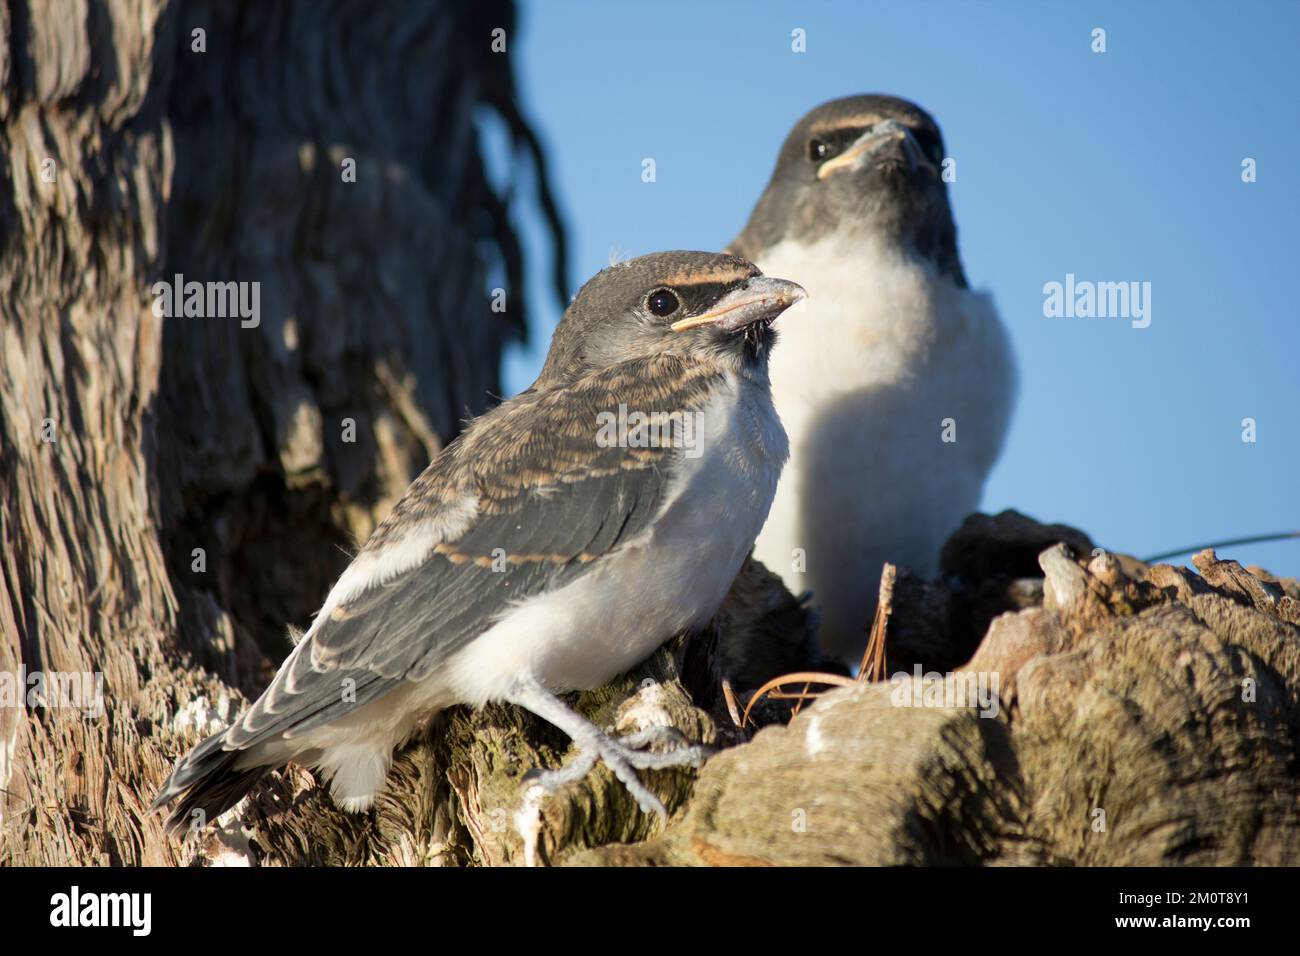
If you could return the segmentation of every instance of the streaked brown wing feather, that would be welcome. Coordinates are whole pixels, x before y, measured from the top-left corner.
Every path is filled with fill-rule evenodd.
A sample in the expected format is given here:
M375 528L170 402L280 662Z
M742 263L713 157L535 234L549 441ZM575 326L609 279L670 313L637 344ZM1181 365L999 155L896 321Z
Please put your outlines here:
M681 450L670 447L605 447L597 441L600 412L618 413L619 405L648 412L694 411L702 406L722 379L715 366L666 357L651 362L618 366L563 390L525 393L476 421L427 468L372 536L359 558L420 533L467 493L477 497L477 513L467 528L450 540L429 540L429 554L415 567L352 596L315 625L291 666L285 667L229 738L237 747L329 722L404 680L421 680L491 625L512 604L576 580L597 560L646 529L660 508ZM345 676L358 687L357 704L343 702L339 687Z

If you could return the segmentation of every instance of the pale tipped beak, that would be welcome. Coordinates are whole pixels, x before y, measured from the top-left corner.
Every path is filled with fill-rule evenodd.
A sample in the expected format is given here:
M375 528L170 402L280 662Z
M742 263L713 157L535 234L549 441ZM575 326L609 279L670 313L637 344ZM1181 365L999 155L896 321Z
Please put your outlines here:
M678 332L704 325L714 325L724 331L736 331L760 321L774 319L787 309L807 296L806 291L796 283L786 280L756 275L725 295L706 313L681 319L670 326L673 331Z
M817 170L817 179L822 180L840 170L862 168L883 145L901 140L904 153L912 170L920 167L934 171L934 166L924 155L910 128L897 120L889 119L877 124L863 135L841 154L823 163Z

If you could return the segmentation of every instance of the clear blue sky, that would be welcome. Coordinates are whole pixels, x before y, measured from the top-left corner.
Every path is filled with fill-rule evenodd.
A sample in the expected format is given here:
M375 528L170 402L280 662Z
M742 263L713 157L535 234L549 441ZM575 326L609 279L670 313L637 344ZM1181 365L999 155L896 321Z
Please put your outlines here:
M593 3L523 2L514 51L524 105L548 147L559 198L572 229L574 289L611 259L673 248L720 249L739 231L771 172L778 146L797 117L825 99L862 92L886 92L916 100L938 118L959 176L951 188L964 263L972 285L991 290L1014 339L1023 381L1008 445L986 488L984 510L1015 507L1038 518L1079 525L1105 547L1142 555L1208 540L1300 527L1300 327L1293 290L1300 277L1294 227L1300 213L1299 3L871 3L717 2ZM1081 279L1152 282L1152 325L1136 330L1125 320L1045 318L1042 287L1069 272ZM533 318L530 344L507 357L504 385L511 394L533 380L559 313L547 286L550 266L538 222L524 219ZM1300 576L1300 541L1230 549L1225 555ZM1106 29L1107 53L1090 52L1092 28ZM1242 158L1257 160L1258 182L1241 182ZM1242 442L1241 420L1257 419L1257 443ZM657 183L641 182L642 158L657 162ZM807 53L790 52L794 28L806 30Z

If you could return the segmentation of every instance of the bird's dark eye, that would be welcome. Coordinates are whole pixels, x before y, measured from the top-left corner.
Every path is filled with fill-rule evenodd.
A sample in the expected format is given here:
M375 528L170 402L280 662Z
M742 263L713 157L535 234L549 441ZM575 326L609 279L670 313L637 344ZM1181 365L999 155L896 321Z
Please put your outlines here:
M913 134L918 144L927 157L937 164L944 158L941 143L937 133L926 127L922 127L913 130Z
M829 144L822 140L814 138L809 141L809 157L812 162L820 162L828 158L831 153L831 148Z
M669 289L660 289L651 293L647 299L647 306L650 312L656 316L663 317L671 314L679 308L679 298Z

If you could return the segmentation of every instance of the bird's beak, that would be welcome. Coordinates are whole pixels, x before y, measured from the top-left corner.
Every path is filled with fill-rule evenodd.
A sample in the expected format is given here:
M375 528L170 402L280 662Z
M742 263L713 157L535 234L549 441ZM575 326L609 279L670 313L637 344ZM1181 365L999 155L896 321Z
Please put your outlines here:
M889 119L877 124L865 133L841 154L823 163L817 170L818 179L823 180L839 170L861 168L884 144L901 141L903 153L911 169L922 167L934 172L934 166L925 156L910 128L897 120Z
M754 276L724 296L706 313L681 319L670 326L673 331L678 332L704 325L712 324L725 331L735 331L762 320L772 320L791 306L805 298L807 294L802 287L791 281L763 276Z

